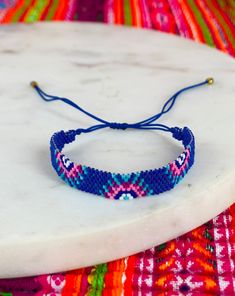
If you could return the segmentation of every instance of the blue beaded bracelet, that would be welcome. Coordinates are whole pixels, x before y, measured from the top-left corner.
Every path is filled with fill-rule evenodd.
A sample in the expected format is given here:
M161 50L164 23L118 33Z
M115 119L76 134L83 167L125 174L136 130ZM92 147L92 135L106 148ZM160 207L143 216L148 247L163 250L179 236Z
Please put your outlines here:
M195 155L195 140L192 131L187 127L182 128L176 127L171 128L165 125L154 122L160 118L164 114L170 111L174 104L179 94L187 90L206 84L211 84L214 82L213 78L209 78L202 82L182 89L169 98L162 108L161 112L145 120L133 124L109 122L98 117L88 112L70 100L65 98L49 95L42 90L35 81L30 84L45 101L52 101L59 100L75 108L101 123L85 129L80 128L73 130L56 132L52 135L50 143L51 161L52 165L59 177L69 185L79 190L83 191L111 199L115 199L126 200L146 196L156 195L174 188L179 181L182 180L188 171L193 166ZM125 130L129 128L146 130L159 130L171 133L174 139L182 142L184 149L177 159L160 168L129 173L127 174L113 173L74 163L62 153L64 146L74 141L77 135L83 133L87 133L108 127L114 129L120 129Z

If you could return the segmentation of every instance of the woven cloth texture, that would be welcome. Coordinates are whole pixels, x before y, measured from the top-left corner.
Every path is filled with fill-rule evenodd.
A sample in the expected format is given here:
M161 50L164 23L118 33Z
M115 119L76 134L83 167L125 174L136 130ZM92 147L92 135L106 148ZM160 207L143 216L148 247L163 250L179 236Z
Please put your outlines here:
M129 257L96 266L60 273L13 279L0 279L0 295L4 296L43 295L57 296L62 295L124 296L171 295L235 295L235 231L235 204L205 224L182 236L163 244ZM230 55L235 56L235 0L230 0L0 0L0 23L47 21L63 20L68 21L92 21L113 24L133 26L162 31L183 36L219 49Z

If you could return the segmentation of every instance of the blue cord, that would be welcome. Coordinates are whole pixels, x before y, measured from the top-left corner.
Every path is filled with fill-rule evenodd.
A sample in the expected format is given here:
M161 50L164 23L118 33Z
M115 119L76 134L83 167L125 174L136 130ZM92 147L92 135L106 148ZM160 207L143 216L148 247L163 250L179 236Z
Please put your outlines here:
M92 126L86 129L77 129L76 131L78 134L83 133L87 133L91 132L108 127L114 129L120 129L124 130L128 128L140 129L144 129L159 130L169 132L173 132L173 129L167 126L162 124L154 123L153 122L159 119L163 115L169 112L173 107L177 99L180 94L194 88L207 84L213 84L214 81L213 78L207 78L205 81L186 87L182 89L177 92L167 100L162 109L161 112L142 121L131 124L123 123L109 122L85 110L81 107L69 99L56 96L50 95L44 92L35 81L31 82L31 85L42 99L48 102L55 101L61 101L77 109L88 116L101 123L97 125Z

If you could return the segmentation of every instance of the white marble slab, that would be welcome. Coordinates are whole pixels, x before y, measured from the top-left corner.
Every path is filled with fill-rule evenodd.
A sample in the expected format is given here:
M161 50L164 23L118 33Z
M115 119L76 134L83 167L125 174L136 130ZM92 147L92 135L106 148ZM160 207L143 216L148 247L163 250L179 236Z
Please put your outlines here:
M1 156L0 187L0 277L13 277L62 271L104 262L132 254L164 242L188 231L214 217L235 201L235 115L235 61L230 57L214 49L173 36L145 30L84 23L46 23L42 24L0 26L0 150ZM204 80L207 76L214 76L216 82L213 87L205 86L182 95L172 112L166 115L161 122L166 124L191 127L196 136L196 164L182 182L172 191L155 197L123 202L107 200L69 188L57 177L50 165L49 150L49 140L52 133L59 130L90 126L95 122L62 103L47 104L40 99L29 86L30 80L38 80L46 91L73 99L85 108L110 121L133 122L143 119L158 112L166 98L182 87ZM155 132L106 130L81 136L66 152L77 162L116 172L127 172L158 167L174 159L181 150L180 146L166 134Z

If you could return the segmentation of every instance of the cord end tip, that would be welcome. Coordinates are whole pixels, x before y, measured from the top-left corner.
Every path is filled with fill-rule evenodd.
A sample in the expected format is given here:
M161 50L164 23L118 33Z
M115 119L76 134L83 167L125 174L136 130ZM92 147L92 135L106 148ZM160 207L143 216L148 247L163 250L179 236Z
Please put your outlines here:
M206 82L210 85L212 85L214 82L214 78L210 77L206 79Z
M31 81L30 83L31 87L35 88L36 86L37 88L38 84L36 81Z

